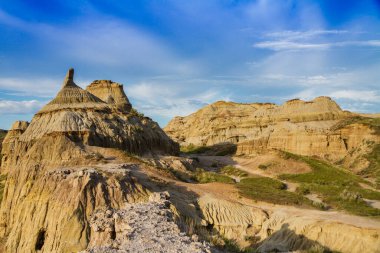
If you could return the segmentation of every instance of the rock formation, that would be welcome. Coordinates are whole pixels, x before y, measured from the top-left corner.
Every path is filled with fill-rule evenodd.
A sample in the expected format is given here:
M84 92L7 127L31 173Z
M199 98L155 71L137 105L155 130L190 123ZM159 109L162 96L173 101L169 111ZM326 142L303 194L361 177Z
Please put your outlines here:
M9 154L13 152L14 148L14 143L18 138L18 137L22 135L26 129L28 127L29 123L25 121L16 121L12 126L10 130L7 133L7 134L2 141L2 147L0 150L2 159L4 155L4 158L0 163L4 169L2 170L2 174L6 174L5 168L7 168L5 162L7 162L7 154Z
M252 154L271 149L279 149L302 155L316 155L334 162L340 161L356 152L367 142L380 143L380 138L371 127L361 124L349 124L338 127L339 123L355 116L355 114L342 110L334 101L327 97L318 97L311 101L304 101L297 99L291 100L280 106L273 104L243 104L220 101L209 105L186 117L175 117L164 129L167 134L184 146L191 144L202 146L210 146L215 144L229 142L237 145L237 154Z
M1 157L2 157L1 153L2 147L2 143L7 133L7 131L5 130L0 129L0 167L1 165L1 159L2 161Z
M211 252L210 245L205 242L199 242L198 237L194 234L191 239L185 233L181 233L174 221L174 214L170 209L171 204L168 200L169 195L166 191L162 193L155 193L151 195L148 203L128 204L123 208L119 210L105 210L96 212L91 219L91 226L93 237L88 249L84 252L93 253L114 253L121 252L142 253L146 252L197 253L204 253Z
M127 168L113 166L111 174L109 168L94 166L105 161L102 152L111 152L115 149L130 153L141 154L177 154L178 146L151 119L130 113L124 107L115 109L115 102L109 104L88 91L82 89L73 82L74 71L70 69L57 96L35 115L29 125L25 122L16 122L5 138L4 143L1 172L7 176L0 212L0 236L5 242L5 252L75 252L85 249L90 239L89 217L96 208L118 208L125 203L148 198L148 191L128 175ZM119 97L115 96L114 101L129 101L119 89ZM119 86L108 91L112 94Z
M290 252L303 250L307 252L348 252L352 253L371 252L377 252L380 247L380 242L379 238L380 232L380 228L360 228L350 224L346 224L336 221L312 218L298 215L290 215L280 210L265 212L262 209L229 201L217 199L206 195L199 199L199 205L206 223L211 224L213 228L223 235L225 238L232 239L240 238L241 241L244 238L251 237L256 243L257 252Z
M113 82L109 80L96 80L89 85L86 89L88 91L99 98L111 105L116 109L126 113L130 112L132 106L124 92L123 85Z
M70 69L57 96L37 113L30 122L16 122L3 141L1 173L6 179L0 210L0 252L12 253L17 252L144 252L152 249L167 252L206 252L215 250L197 238L221 241L225 238L244 244L249 240L260 252L298 250L320 247L343 252L376 252L379 246L380 225L365 224L359 227L343 219L336 221L330 218L320 219L321 211L305 210L319 212L317 216L296 215L283 206L275 210L265 208L238 195L233 185L221 184L194 184L190 177L187 183L177 180L174 172L194 171L197 164L196 159L176 157L179 147L152 120L137 113L132 107L121 86L110 81L95 81L84 90L74 83L74 71ZM239 144L252 139L265 148L270 147L272 135L285 140L273 139L273 144L286 145L300 133L323 134L341 119L347 118L350 114L342 111L334 102L326 98L318 98L313 102L291 101L283 106L250 104L244 105L221 102L208 106L201 111L202 118L194 115L192 120L177 118L169 133L183 143L210 144L226 141ZM352 141L360 141L363 135L373 136L371 130L364 130L360 124L342 128L357 135ZM179 133L176 125L182 124L187 132ZM251 152L257 146L251 145L245 152ZM170 203L166 194L158 192L170 191ZM349 147L352 143L348 140L342 144ZM268 141L261 141L261 136L267 136ZM297 142L291 148L298 148ZM308 149L301 144L301 150ZM279 134L284 131L284 138Z

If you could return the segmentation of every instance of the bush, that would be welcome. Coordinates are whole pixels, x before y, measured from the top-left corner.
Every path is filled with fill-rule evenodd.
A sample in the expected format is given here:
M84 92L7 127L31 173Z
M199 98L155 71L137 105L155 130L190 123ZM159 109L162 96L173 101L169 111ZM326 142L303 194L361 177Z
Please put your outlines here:
M210 148L206 146L195 146L194 144L190 144L187 146L182 146L181 145L180 150L182 153L191 154L200 154L204 153L209 150L210 150Z
M287 185L278 180L266 177L253 177L251 178L242 179L237 185L241 195L250 198L257 200L264 201L272 203L280 204L301 205L306 205L311 206L312 202L306 198L296 193L292 192L286 191Z
M324 161L313 158L290 154L289 157L305 162L312 168L312 172L301 174L284 174L279 176L280 179L301 183L301 186L308 189L312 192L318 193L328 205L338 209L345 210L351 213L364 216L380 216L380 210L370 206L364 201L359 200L362 198L380 200L380 193L372 190L362 188L359 183L365 182L362 178L349 172L334 166Z
M262 170L266 170L268 167L268 165L262 164L261 164L257 167Z
M218 182L231 184L236 182L231 178L227 176L218 174L218 173L206 171L200 168L197 168L194 176L195 180L200 183L203 183Z
M243 177L247 177L248 175L249 174L245 172L236 168L236 167L229 165L224 167L220 170L221 173L231 176Z

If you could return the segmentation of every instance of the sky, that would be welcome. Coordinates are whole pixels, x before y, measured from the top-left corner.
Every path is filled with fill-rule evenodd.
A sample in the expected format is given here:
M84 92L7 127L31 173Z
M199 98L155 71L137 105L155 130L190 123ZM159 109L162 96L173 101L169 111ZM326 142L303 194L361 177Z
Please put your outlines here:
M125 91L135 109L156 120L163 128L173 116L185 116L210 103L220 100L240 102L271 102L279 104L293 98L309 100L321 95L333 97L344 110L369 113L380 112L380 1L370 0L214 0L142 0L138 1L116 0L13 0L0 2L0 128L8 129L15 120L30 120L39 109L53 98L58 91L68 68L75 67L75 83L84 88L94 80L105 79L124 84Z

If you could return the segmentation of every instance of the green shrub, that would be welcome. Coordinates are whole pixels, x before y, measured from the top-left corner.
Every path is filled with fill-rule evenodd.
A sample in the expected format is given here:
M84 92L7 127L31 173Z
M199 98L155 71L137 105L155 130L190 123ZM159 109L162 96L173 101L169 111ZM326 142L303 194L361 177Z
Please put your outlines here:
M210 150L210 147L204 146L195 146L194 144L190 144L187 146L182 146L181 145L180 150L182 153L191 154L200 154L204 153L209 150Z
M374 176L376 179L377 188L380 188L380 144L376 144L373 148L371 152L364 157L369 161L369 163L368 167L361 172L362 175L367 175Z
M246 197L262 201L279 204L302 205L306 205L311 206L312 202L306 198L299 194L292 192L286 191L287 185L278 180L266 177L253 177L243 179L237 184L240 194Z
M195 180L200 183L205 183L216 182L227 183L231 184L236 182L231 178L227 176L223 175L213 172L206 171L200 168L197 168L194 175Z
M324 202L333 207L338 209L345 210L351 213L364 216L380 216L380 210L370 206L365 202L360 200L356 201L347 197L341 197L345 196L344 191L359 194L364 198L379 200L380 198L380 193L372 190L362 188L359 183L366 182L361 178L348 171L336 167L324 161L323 161L309 157L305 157L288 153L287 156L307 163L312 168L312 172L301 174L284 174L279 176L280 179L301 183L301 187L309 189L313 192L317 193L322 196Z
M262 170L266 170L268 167L268 165L262 164L261 164L257 167Z
M243 177L247 177L248 175L249 174L245 172L236 168L236 167L229 165L228 165L224 167L219 171L222 173L231 176Z
M296 188L296 192L302 195L306 195L311 194L310 188L307 187L303 185L300 186Z

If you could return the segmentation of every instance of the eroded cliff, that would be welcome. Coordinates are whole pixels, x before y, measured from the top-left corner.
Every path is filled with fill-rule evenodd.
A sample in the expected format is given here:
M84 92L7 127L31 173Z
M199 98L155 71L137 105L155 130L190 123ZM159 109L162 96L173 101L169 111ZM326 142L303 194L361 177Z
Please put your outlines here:
M274 104L243 104L220 101L207 106L188 116L174 118L164 129L166 133L183 146L191 145L200 146L209 146L222 143L232 143L237 145L236 155L249 154L256 154L271 149L278 149L302 155L317 156L335 162L343 162L347 166L358 172L366 168L369 164L362 160L364 154L369 152L380 140L380 136L377 132L377 123L372 126L369 118L364 118L341 109L334 101L327 97L319 97L311 101L291 100L279 106Z

